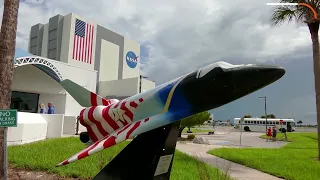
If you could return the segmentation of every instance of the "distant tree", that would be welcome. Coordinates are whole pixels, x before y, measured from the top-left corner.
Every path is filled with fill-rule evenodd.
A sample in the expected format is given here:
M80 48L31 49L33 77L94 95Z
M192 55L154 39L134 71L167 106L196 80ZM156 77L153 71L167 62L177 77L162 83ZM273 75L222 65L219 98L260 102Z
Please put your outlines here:
M268 114L267 117L269 119L275 119L277 117L273 114ZM265 118L264 114L262 117L261 115L261 118Z
M248 114L243 117L245 118L251 118L253 117L249 114Z
M181 120L179 131L179 137L181 137L182 132L186 127L190 128L194 126L203 124L203 123L209 119L210 115L211 114L207 111L206 111L204 112L203 112L196 114L192 116L190 116Z
M296 123L299 124L301 125L303 123L302 120L300 120Z
M273 114L271 114L267 115L268 118L275 119L277 117Z

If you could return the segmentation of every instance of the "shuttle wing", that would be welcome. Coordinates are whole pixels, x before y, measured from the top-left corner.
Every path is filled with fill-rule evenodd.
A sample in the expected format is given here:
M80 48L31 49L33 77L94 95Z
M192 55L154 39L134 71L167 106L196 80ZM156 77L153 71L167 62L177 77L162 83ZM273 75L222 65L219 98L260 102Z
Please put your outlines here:
M75 161L82 159L93 154L110 147L123 141L129 138L147 131L151 130L149 122L149 118L142 120L140 120L131 124L127 124L127 125L120 128L109 135L100 140L95 142L91 145L81 151L70 158L58 164L57 166L63 166Z

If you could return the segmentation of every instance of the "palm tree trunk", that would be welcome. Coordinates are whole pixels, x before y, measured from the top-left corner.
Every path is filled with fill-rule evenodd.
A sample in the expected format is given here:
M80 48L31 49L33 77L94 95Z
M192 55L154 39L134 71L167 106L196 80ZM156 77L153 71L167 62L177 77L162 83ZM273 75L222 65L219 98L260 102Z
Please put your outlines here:
M309 30L311 34L312 43L313 51L313 58L314 78L315 87L316 101L316 105L318 130L318 159L320 162L320 126L319 128L320 122L320 60L319 37L318 33L319 29L319 22L314 22L316 23L308 23Z
M17 24L17 20L19 4L19 0L4 0L4 7L2 23L0 37L0 92L0 109L9 109L11 101L11 89L12 83L13 67L13 63L15 51L16 37ZM4 128L0 128L0 164L3 168L4 156L3 150L4 140ZM4 169L0 167L0 179L4 178Z

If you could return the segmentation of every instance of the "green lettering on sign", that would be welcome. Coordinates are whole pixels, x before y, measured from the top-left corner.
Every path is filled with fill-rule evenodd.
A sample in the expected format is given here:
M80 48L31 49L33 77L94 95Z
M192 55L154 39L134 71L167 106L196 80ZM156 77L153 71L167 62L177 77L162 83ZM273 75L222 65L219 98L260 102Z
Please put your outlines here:
M17 110L0 110L0 127L17 127Z

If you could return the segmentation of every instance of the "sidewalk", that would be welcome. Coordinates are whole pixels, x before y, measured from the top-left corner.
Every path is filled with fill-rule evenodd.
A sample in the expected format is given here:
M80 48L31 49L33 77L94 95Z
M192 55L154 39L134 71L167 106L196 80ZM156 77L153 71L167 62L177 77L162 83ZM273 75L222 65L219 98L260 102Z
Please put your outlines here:
M203 161L208 164L214 167L216 167L228 174L233 178L237 180L258 180L256 179L263 180L280 180L282 179L276 177L245 166L235 163L206 153L208 150L221 147L223 146L215 145L203 145L190 143L184 144L178 142L176 148L181 151Z

